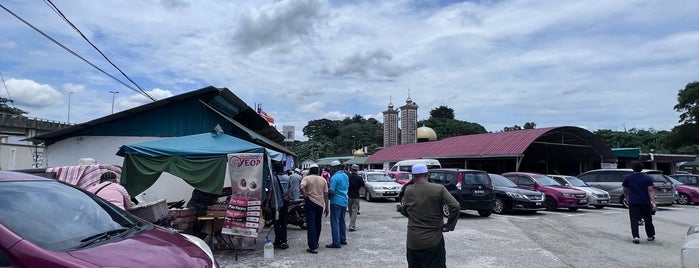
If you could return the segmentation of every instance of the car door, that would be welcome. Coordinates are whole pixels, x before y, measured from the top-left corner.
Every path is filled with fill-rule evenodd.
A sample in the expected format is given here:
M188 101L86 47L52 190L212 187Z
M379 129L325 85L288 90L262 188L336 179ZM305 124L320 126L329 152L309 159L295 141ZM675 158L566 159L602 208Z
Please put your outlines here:
M518 175L517 178L517 182L516 182L520 188L522 188L534 191L537 189L536 184L533 179L532 179L527 176L522 175Z

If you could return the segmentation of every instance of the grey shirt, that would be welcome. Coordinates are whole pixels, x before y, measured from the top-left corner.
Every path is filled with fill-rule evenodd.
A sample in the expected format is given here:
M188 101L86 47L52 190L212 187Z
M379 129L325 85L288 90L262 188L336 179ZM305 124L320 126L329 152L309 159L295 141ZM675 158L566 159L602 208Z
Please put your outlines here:
M290 199L293 200L301 199L300 188L300 183L302 179L301 175L297 174L298 173L293 173L293 174L288 177L290 177L289 182L289 187L288 185Z
M435 246L442 240L442 233L444 229L451 231L455 228L459 215L460 209L460 205L457 200L453 197L443 185L431 183L416 183L406 187L403 202L401 213L408 218L406 248L413 250L418 250L430 248ZM444 222L443 207L445 204L448 208L449 212L449 217L446 224Z

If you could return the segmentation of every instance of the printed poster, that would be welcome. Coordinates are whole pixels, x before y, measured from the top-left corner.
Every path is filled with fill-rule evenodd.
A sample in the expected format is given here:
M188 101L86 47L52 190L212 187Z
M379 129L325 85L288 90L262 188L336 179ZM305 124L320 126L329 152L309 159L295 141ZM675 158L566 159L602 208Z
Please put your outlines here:
M261 226L264 224L261 220L262 187L263 169L263 153L237 153L228 155L227 171L230 177L232 193L222 228L221 233L246 237L257 237Z

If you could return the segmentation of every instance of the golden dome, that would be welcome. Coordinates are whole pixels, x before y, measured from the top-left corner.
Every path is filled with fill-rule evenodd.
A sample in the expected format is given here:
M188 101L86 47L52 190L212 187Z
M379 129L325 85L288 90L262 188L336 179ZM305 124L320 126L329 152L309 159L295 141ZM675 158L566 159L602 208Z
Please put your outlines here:
M425 139L429 141L433 141L437 140L437 135L435 131L431 128L424 126L417 128L417 139Z
M360 149L358 149L353 152L353 156L358 157L366 156L365 155L365 153Z

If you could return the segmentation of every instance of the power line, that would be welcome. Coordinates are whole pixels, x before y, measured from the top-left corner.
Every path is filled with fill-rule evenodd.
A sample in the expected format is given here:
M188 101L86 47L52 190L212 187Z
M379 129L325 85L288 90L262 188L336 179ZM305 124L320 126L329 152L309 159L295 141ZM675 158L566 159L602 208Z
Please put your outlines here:
M8 88L5 81L4 76L3 78L1 71L0 73L0 79L2 79L2 82L6 90L8 96L8 100L12 105L14 108L14 101L13 101Z
M67 23L77 32L79 33L82 38L86 41L108 62L124 76L128 80L133 84L144 94L152 100L155 99L152 97L127 75L117 66L98 48L70 21L60 10L56 5L51 2L51 0L44 0L47 5Z
M144 94L144 93L138 90L127 84L110 74L100 68L67 47L62 44L31 24L14 13L5 7L4 5L0 4L0 7L12 15L16 18L24 23L43 36L73 55L77 57L94 68L116 81L128 88L140 94ZM154 101L156 100L149 95L145 94L146 97Z

